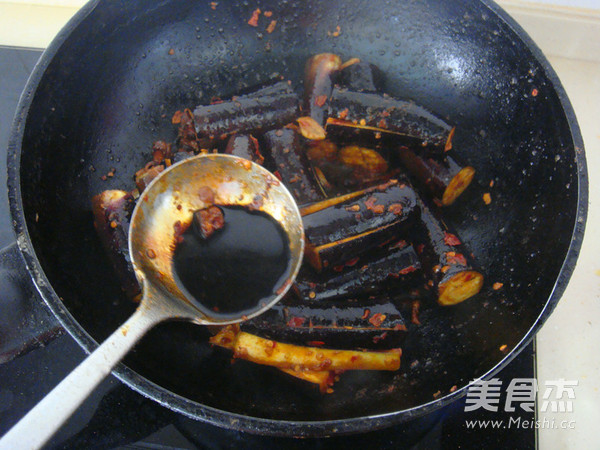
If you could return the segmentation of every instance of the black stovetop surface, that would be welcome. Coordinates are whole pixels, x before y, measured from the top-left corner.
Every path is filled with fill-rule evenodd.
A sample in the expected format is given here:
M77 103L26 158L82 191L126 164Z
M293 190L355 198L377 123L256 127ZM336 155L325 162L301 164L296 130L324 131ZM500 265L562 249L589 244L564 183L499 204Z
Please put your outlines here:
M49 448L156 449L182 448L186 449L269 448L350 448L397 449L402 448L425 449L452 448L536 448L536 430L523 428L495 429L479 427L467 429L466 420L506 420L519 416L526 420L534 420L534 413L492 413L482 410L464 413L464 398L426 417L393 427L358 435L316 439L272 438L223 429L190 419L140 395L110 375L49 443ZM37 50L0 47L0 199L0 248L7 246L0 254L0 436L4 433L46 394L84 358L85 353L45 309L43 302L36 297L30 282L18 279L23 273L15 247L11 245L14 241L6 193L6 152L12 118L22 89L41 52ZM497 376L506 384L514 378L533 378L535 374L535 346L531 344Z

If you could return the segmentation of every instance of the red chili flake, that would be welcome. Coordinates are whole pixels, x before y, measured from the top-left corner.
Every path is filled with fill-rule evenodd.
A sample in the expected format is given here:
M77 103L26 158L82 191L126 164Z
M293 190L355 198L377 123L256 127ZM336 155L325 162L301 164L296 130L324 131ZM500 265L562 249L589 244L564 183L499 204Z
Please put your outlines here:
M321 370L323 370L328 368L331 366L332 362L330 359L325 359L319 364L318 368Z
M174 55L175 52L173 48L171 48L170 50L169 48L168 54L170 55Z
M358 204L353 204L355 205L347 206L345 208L346 211L351 211L355 212L360 211L360 205Z
M355 257L347 261L345 264L347 267L351 267L355 265L359 261L359 257Z
M381 119L378 123L378 127L383 129L387 129L388 127L387 121L385 119Z
M331 32L327 31L328 36L337 37L341 34L341 27L338 25L335 30L336 31Z
M273 15L272 11L265 11L264 14L265 17L269 18Z
M494 291L495 290L498 290L502 288L503 287L503 283L497 282L495 282L492 287Z
M447 260L449 264L456 265L461 265L466 266L467 262L465 258L462 254L458 253L453 256L449 257L448 258Z
M321 341L310 341L306 343L310 346L317 347L325 345L325 342Z
M214 1L210 3L210 5L212 10L216 10L216 8L218 4L218 2L214 2Z
M535 89L532 89L531 94L534 98L535 97L537 96L539 92L538 89L534 88Z
M350 361L353 362L357 362L355 361L359 360L359 356L357 355L353 355L352 357L351 355Z
M370 314L370 311L367 307L364 311L363 316L362 314L361 319L363 319L363 320L368 318Z
M280 172L276 170L276 171L273 172L273 174L280 180L278 181L282 181L282 177L280 173L278 173Z
M375 196L370 196L364 203L366 208L369 210L373 211L373 213L379 214L383 213L385 209L384 205L376 205L377 199Z
M306 319L301 317L291 317L287 324L290 327L301 327L304 323Z
M266 29L266 32L270 34L271 33L273 32L276 26L277 21L276 20L272 20Z
M106 181L107 177L106 175L103 175L99 178L103 181Z
M344 267L343 265L337 265L333 267L333 270L338 273L343 271Z
M386 315L381 313L375 313L369 320L370 323L375 327L379 327L383 323L386 318Z
M490 180L489 186L490 188L494 186L494 180Z
M461 242L456 235L446 232L444 234L444 241L447 245L452 246L457 246L461 244Z
M345 108L345 109L339 112L338 114L338 118L342 119L346 119L348 115L349 111L348 108Z
M394 326L393 330L402 331L407 331L407 327L403 324L399 324Z
M450 388L449 392L451 392L451 393L456 391L457 389L457 387L458 386L454 385Z
M390 249L401 249L407 246L408 245L407 241L403 240L399 240L394 244L390 246Z
M261 15L261 11L258 7L255 11L254 10L250 19L249 19L247 23L251 26L256 27L258 26L258 21L260 13Z
M398 216L402 214L403 208L402 204L398 203L393 203L395 204L391 204L388 208L388 211L393 214Z
M499 350L502 352L506 352L506 351L508 348L509 347L505 344L501 346L500 345Z
M484 203L487 205L489 205L491 202L492 201L490 193L484 193L482 198L483 198Z
M403 269L398 272L400 275L404 275L415 271L418 270L413 266L412 265Z
M373 343L376 344L381 341L385 339L387 337L388 333L389 332L385 332L378 336L374 336L372 340Z
M319 107L321 107L326 103L327 99L327 95L320 95L315 98L315 105Z
M420 301L416 300L412 302L411 311L411 323L416 324L414 325L419 325L421 324L419 319Z
M172 118L172 124L180 124L183 116L183 112L179 110L175 112Z

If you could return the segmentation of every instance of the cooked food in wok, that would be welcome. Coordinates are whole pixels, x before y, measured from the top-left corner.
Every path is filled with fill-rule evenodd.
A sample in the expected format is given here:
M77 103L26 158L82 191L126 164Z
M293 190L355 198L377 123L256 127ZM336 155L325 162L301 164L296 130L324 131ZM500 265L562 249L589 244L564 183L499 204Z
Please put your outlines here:
M304 263L293 288L274 308L251 320L217 330L209 342L238 358L277 368L283 373L317 385L322 392L332 392L335 381L347 370L399 370L402 344L410 326L420 326L419 309L456 305L476 295L483 286L483 275L459 235L444 222L444 208L456 208L455 202L472 181L476 170L462 161L452 143L456 127L408 99L393 98L383 92L383 71L369 63L354 58L345 63L335 54L317 54L307 61L302 99L290 83L278 75L229 99L214 99L210 104L175 112L171 120L178 134L172 144L164 140L153 142L151 160L133 175L132 185L100 193L93 200L95 228L128 296L135 300L140 292L127 251L128 222L136 202L150 182L170 165L194 155L216 152L231 154L264 165L286 185L300 207L306 240Z

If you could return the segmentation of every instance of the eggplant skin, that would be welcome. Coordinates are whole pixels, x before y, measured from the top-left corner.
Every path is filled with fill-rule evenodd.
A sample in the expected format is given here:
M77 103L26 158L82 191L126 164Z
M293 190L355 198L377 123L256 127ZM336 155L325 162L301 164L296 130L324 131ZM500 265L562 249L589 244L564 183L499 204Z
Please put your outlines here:
M340 299L352 297L372 295L387 291L395 292L409 290L423 281L420 261L412 245L401 247L395 244L394 248L376 251L374 256L363 258L357 258L350 267L340 267L326 273L316 274L308 268L302 268L294 283L294 289L303 301L320 302L324 300Z
M129 253L128 242L128 234L131 215L135 206L134 198L129 193L119 190L106 190L92 198L92 209L94 217L94 227L111 262L115 272L119 278L122 288L128 297L133 299L140 294L141 290L134 272Z
M327 103L333 88L333 84L332 77L339 68L342 62L340 56L330 53L320 53L309 58L305 65L304 82L303 112L308 116L315 120L319 125L323 126L327 117Z
M417 251L428 280L427 286L435 292L439 304L445 306L457 304L477 294L483 286L484 277L476 267L474 259L465 247L458 235L447 226L434 210L427 205L423 200L419 198L420 218L416 223L415 238Z
M237 134L230 137L227 143L224 153L240 157L254 162L260 165L263 165L264 159L259 149L258 140L251 135L237 135Z
M359 92L384 92L385 78L383 72L376 65L361 61L344 68L336 72L333 77L334 83L338 86Z
M366 127L374 128L381 133L395 133L400 141L404 137L408 140L407 145L417 142L423 147L431 147L436 149L441 153L448 150L452 147L452 140L454 133L454 127L424 108L410 101L398 100L386 95L364 92L357 92L335 87L329 101L329 119L338 119Z
M269 95L255 95L249 94L218 103L196 107L193 113L195 130L199 137L207 137L211 139L222 139L234 133L260 133L267 130L281 127L293 121L299 114L299 100L294 92L276 92Z
M349 301L343 304L332 302L321 302L317 305L313 304L287 304L283 301L261 315L242 323L241 330L275 340L300 345L320 346L325 348L368 349L388 349L401 347L407 332L407 322L403 315L391 301L375 302Z
M393 241L397 240L398 236L409 229L414 216L418 214L416 203L416 194L409 184L394 179L377 186L313 204L301 210L306 238L305 257L315 270L320 271L327 267L333 267Z
M264 134L261 139L264 152L271 158L274 166L274 172L290 191L299 205L321 201L324 197L323 190L314 172L301 141L301 137L292 129L282 128L283 129L272 130Z
M417 184L430 193L439 205L444 206L450 206L464 192L471 182L476 171L473 167L460 164L454 157L447 152L441 157L437 157L402 146L397 149L397 155L399 160L412 176Z

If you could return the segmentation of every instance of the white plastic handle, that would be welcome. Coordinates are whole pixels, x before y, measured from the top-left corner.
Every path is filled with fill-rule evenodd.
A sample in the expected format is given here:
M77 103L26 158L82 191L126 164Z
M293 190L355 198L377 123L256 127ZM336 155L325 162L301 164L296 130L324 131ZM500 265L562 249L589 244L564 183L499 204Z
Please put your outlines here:
M39 449L48 441L89 395L146 332L160 322L170 317L145 308L143 301L137 311L62 381L12 428L0 440L0 450L33 449Z

